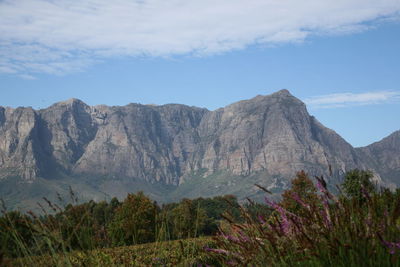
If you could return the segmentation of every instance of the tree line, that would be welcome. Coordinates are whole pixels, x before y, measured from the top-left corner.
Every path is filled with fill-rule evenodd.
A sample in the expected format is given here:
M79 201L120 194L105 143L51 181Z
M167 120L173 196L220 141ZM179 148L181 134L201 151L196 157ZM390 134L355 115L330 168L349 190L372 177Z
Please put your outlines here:
M69 204L62 209L55 204L45 200L54 213L38 216L32 212L25 214L18 211L7 212L3 210L3 215L0 219L0 253L4 257L18 257L24 255L24 250L29 250L31 254L33 247L38 255L50 249L64 251L77 250L86 250L90 249L132 245L158 241L163 241L213 235L217 233L222 217L229 217L235 221L240 221L240 206L235 196L231 195L219 196L211 198L184 199L179 202L160 205L141 192L130 194L122 201L112 197L110 202L103 201L99 202L91 201L81 204Z

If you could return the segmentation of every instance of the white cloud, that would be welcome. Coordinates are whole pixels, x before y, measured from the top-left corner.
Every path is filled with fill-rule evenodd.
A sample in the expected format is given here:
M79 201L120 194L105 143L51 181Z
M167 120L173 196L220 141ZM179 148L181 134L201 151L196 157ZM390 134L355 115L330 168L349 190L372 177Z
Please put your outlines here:
M379 91L375 92L355 93L345 93L331 94L311 97L303 100L310 108L318 109L319 108L333 108L363 105L381 104L400 101L400 92L392 91Z
M18 76L21 78L27 80L36 80L36 77L33 76L28 74L22 74Z
M145 56L206 55L241 49L254 44L259 45L302 41L312 34L336 34L349 33L366 29L365 23L383 19L394 19L399 17L400 7L400 0L311 0L305 1L289 0L105 0L2 0L0 4L0 72L35 73L43 73L59 74L83 69L96 61L115 56Z

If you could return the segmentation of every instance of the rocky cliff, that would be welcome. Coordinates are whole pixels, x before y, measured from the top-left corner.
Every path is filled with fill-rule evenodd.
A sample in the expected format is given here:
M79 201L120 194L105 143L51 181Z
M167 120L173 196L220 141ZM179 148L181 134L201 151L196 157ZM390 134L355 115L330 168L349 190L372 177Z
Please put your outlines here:
M291 177L299 170L303 169L313 174L328 174L330 165L334 175L339 175L349 169L357 167L362 168L366 167L358 157L351 146L333 131L324 127L313 117L309 115L305 105L286 90L282 90L271 95L265 96L258 96L250 100L238 102L216 111L207 113L202 120L199 126L199 133L202 143L196 155L196 162L211 173L217 170L226 169L237 175L245 176L258 171L266 171L270 174Z
M361 148L357 148L357 150L360 155L368 165L372 169L376 170L381 176L385 178L386 185L394 188L400 186L400 131L396 131L387 137L378 142L376 142L368 146Z
M314 175L323 174L334 182L346 171L353 168L374 169L377 175L391 173L391 183L393 174L398 169L400 157L398 132L381 142L362 149L355 149L332 130L326 128L307 112L306 106L285 89L272 94L238 102L214 111L174 104L159 106L135 104L120 107L98 106L89 106L77 99L73 99L55 104L46 109L36 110L29 108L0 108L0 179L15 179L21 182L33 183L37 180L62 182L65 177L83 177L91 183L96 184L99 177L107 177L108 183L123 180L145 181L145 183L178 186L183 185L187 180L225 173L237 177L249 177L260 172L266 177L265 182L268 186L268 177L290 180L297 171L303 169ZM126 191L136 191L129 182L124 186ZM113 193L104 185L101 190Z

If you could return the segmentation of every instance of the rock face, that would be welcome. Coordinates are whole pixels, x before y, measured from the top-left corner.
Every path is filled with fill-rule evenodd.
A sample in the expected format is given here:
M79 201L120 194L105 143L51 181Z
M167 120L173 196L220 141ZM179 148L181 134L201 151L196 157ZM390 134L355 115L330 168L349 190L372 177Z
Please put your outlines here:
M380 175L386 179L388 185L393 188L400 185L400 131L396 131L387 137L378 142L376 142L368 146L361 148L357 148L358 153L363 157L365 162L367 162L369 167L376 170Z
M199 133L203 143L197 155L196 160L202 168L206 168L210 172L226 168L236 175L246 175L263 170L272 175L291 177L299 170L303 169L313 174L328 174L330 165L334 173L338 175L349 169L357 167L365 167L357 157L352 147L333 131L324 127L313 117L309 115L304 104L299 100L291 95L287 90L283 90L268 96L258 96L250 100L239 102L205 115L199 126Z
M297 171L303 169L311 174L328 176L335 180L346 171L353 168L372 169L379 175L398 173L400 164L400 133L398 132L380 142L364 148L355 149L332 130L326 128L307 112L306 106L286 90L282 90L273 94L238 102L214 111L174 104L160 106L133 104L121 107L97 106L89 106L77 99L73 99L55 104L46 109L36 110L29 108L0 108L0 179L12 177L20 177L21 181L32 182L39 177L46 179L61 179L66 176L85 177L103 177L137 179L153 183L178 186L200 172L205 176L224 171L233 175L245 177L261 171L270 176L292 178Z
M39 147L36 141L38 137L38 130L39 118L36 112L30 108L21 108L13 109L0 107L0 165L1 167L0 172L2 176L6 175L13 176L21 176L27 181L31 181L40 174L38 166L37 156Z

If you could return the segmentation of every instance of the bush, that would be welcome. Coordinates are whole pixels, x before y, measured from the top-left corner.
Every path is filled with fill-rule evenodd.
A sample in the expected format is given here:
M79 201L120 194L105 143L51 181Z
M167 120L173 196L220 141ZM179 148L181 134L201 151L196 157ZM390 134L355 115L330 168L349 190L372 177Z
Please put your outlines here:
M129 194L120 207L117 208L114 218L108 229L114 246L128 245L137 244L155 241L155 230L156 226L155 221L157 210L157 205L141 192L134 194Z
M365 199L364 195L364 191L371 193L375 191L375 187L372 181L373 173L370 171L355 169L346 173L344 181L342 187L345 193L348 197L355 198L361 201Z

